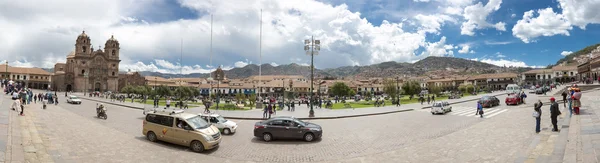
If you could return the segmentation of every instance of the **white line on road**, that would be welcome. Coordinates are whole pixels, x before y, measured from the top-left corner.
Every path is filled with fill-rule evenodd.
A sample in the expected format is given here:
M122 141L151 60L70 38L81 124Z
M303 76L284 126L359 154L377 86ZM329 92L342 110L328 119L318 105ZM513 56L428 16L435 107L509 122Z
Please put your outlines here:
M505 109L503 110L499 111L501 112L497 112L493 114L491 114L487 117L486 118L495 116L501 113L508 111L507 109Z

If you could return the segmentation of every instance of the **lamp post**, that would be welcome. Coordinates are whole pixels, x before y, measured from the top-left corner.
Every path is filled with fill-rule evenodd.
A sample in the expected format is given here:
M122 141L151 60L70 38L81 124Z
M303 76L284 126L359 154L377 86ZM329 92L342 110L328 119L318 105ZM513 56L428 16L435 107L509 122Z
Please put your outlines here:
M224 72L221 68L220 65L214 73L213 72L214 78L215 81L216 79L217 83L217 91L218 89L217 95L217 99L216 110L220 109L219 108L220 98L220 92L219 87L220 81L224 80Z
M88 72L85 72L84 75L85 80L84 85L84 97L86 94L87 86L88 76Z
M397 106L401 105L400 104L400 90L398 82L399 82L399 77L396 77L396 89L397 99L396 103L397 101Z
M314 99L313 94L314 86L314 55L318 55L318 53L320 50L320 40L316 40L315 41L314 36L312 36L311 39L306 39L304 43L305 43L304 49L306 52L306 54L311 56L311 68L310 66L311 72L311 76L310 99L310 106L309 117L314 117L314 112L313 107Z

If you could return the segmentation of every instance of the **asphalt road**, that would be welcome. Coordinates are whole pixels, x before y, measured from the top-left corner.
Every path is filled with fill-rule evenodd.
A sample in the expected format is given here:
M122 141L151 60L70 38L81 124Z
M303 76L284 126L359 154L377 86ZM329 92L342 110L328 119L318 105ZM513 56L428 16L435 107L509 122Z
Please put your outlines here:
M203 154L196 154L183 147L162 143L158 146L153 146L154 143L144 140L142 133L142 121L144 117L141 110L132 109L113 105L107 105L108 120L103 120L95 118L95 101L84 100L81 105L67 104L64 96L60 97L60 104L51 106L45 111L64 110L75 114L66 114L61 117L49 117L53 114L44 115L48 118L61 118L65 123L69 123L69 118L81 120L91 124L101 125L103 130L107 130L124 135L122 139L130 139L125 141L134 141L145 146L152 146L153 150L163 150L168 153L174 150L187 153L183 155L172 156L193 160L194 157L203 157L212 156L229 160L240 161L271 162L297 162L330 161L341 160L370 155L417 146L421 143L453 133L503 114L509 113L513 109L519 108L519 106L505 106L503 101L506 95L498 97L501 105L490 109L490 111L495 109L497 114L493 116L482 118L471 116L454 114L438 115L431 115L427 109L391 114L341 119L321 120L309 121L322 126L324 131L323 138L314 142L293 141L289 140L281 141L265 142L253 136L253 126L256 121L243 120L237 121L239 128L234 135L224 136L220 147ZM453 112L471 112L465 109L470 109L474 114L476 103L472 101L453 105ZM156 156L156 152L143 152L129 157L136 157L139 161ZM64 133L56 136L68 137L72 134L76 134L78 129L77 122L70 126L60 126L68 130L71 126L74 133ZM531 103L536 99L536 95L530 95L527 101ZM73 148L66 144L62 148ZM122 144L111 144L116 148ZM48 126L52 126L52 121L48 121ZM49 136L51 141L53 136Z

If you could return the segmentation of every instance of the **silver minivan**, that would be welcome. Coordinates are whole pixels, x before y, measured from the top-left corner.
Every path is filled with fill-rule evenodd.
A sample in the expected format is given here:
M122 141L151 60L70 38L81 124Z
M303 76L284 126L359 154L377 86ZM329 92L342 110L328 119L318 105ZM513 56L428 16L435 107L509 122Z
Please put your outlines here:
M432 105L431 109L431 113L434 114L444 114L452 111L452 107L449 103L445 101L440 101L442 102L436 102Z

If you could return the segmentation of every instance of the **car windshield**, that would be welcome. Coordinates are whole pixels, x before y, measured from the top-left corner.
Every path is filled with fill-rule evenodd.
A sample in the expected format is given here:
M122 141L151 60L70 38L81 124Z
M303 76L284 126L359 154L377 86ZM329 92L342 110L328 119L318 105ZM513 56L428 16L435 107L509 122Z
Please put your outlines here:
M435 103L434 102L433 107L441 107L443 105L440 103Z
M196 129L200 129L209 127L211 125L199 116L194 116L194 117L186 119L186 120L189 124L191 126Z
M78 99L78 97L71 97L71 99Z
M227 121L224 117L219 115L219 116L216 117L219 122L227 122L228 120Z
M491 100L491 98L487 96L486 97L482 97L481 99L482 101Z

